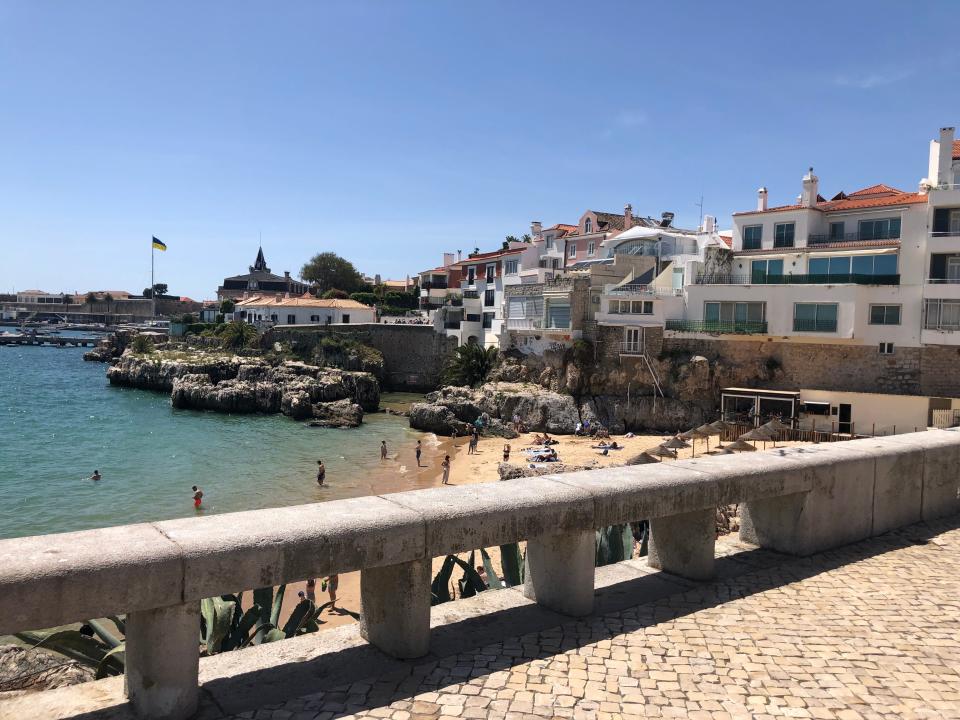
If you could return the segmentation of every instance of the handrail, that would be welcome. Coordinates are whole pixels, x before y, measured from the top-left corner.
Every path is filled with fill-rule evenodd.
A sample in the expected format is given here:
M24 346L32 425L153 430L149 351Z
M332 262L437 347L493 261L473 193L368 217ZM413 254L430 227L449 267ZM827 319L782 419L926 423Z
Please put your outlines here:
M694 283L698 285L798 285L821 284L900 285L900 274L839 273L795 274L737 274L710 273L698 275Z
M434 557L523 540L528 541L526 595L542 605L571 614L588 614L593 604L594 528L650 519L657 552L650 555L655 566L691 578L712 570L715 507L733 503L750 503L749 524L742 532L754 544L804 555L878 534L899 526L960 511L960 488L955 459L960 449L960 433L954 430L934 430L909 435L789 448L759 456L727 456L527 478L498 483L435 488L385 495L0 541L0 634L60 625L127 612L127 689L135 706L147 716L188 717L196 706L198 600L222 594L355 570L363 571L361 633L372 643L403 658L425 653L429 639L429 561ZM177 705L171 712L167 693L172 686Z
M673 320L667 319L665 323L665 330L681 332L699 332L719 334L767 334L767 321L707 321L685 320Z

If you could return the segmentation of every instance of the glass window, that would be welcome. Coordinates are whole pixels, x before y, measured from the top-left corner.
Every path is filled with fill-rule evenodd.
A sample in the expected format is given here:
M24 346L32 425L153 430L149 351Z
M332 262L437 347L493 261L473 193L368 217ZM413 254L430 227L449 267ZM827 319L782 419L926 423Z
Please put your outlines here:
M467 271L467 275L468 285L475 285L476 267L469 267Z
M808 262L808 275L826 276L829 271L829 258L810 258Z
M592 233L593 230L592 225L592 220L588 217L584 222L584 233L587 234Z
M874 275L874 256L856 256L852 258L852 273L856 275Z
M572 258L576 256L577 250L576 243L570 243L568 246L568 257Z
M831 277L844 276L848 276L850 273L850 267L851 265L849 257L833 257L829 259L829 274Z
M844 222L831 222L829 226L829 240L844 240L844 229L845 225Z
M925 304L925 315L924 328L929 329L954 330L960 329L960 300L927 300Z
M761 249L762 233L762 225L754 225L752 226L747 226L743 228L743 250L757 249Z
M490 283L494 282L496 271L496 265L491 264L486 266L486 282Z
M781 282L783 274L783 259L771 259L769 260L754 260L751 264L751 281L755 283L774 282Z
M794 320L793 327L794 331L836 332L837 327L838 304L795 303L794 308Z
M794 237L795 223L776 223L774 231L774 247L794 247Z
M862 220L859 224L859 239L863 240L886 239L896 239L900 237L901 223L900 218L887 218L889 219L871 220Z
M704 319L708 322L718 322L720 319L720 303L714 302L705 303Z
M593 256L595 253L595 241L590 240L588 244L588 256Z
M518 260L507 260L505 263L505 274L516 274L518 271Z
M552 235L548 235L546 239L545 244L547 250L553 249L553 237Z
M901 305L870 305L870 318L869 323L872 325L901 325Z
M490 307L494 305L495 295L495 289L487 289L484 293L484 306Z
M894 275L898 273L897 266L898 257L894 254L888 255L879 255L874 257L874 264L873 273L876 275Z
M704 307L704 321L709 322L736 323L748 322L752 323L763 322L765 318L765 302L705 302Z
M482 316L482 327L487 329L492 328L492 322L494 318L495 314L493 313L485 312Z

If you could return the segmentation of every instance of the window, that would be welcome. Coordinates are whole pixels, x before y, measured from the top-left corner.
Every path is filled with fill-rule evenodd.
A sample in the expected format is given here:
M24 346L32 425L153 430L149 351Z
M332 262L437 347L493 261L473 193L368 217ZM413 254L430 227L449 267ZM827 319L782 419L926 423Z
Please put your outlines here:
M888 278L897 274L897 265L898 259L896 254L870 255L826 257L811 258L808 262L808 275L818 276L817 282L855 282L859 279L874 277L884 277Z
M296 324L296 315L294 314L288 314L287 317L287 324Z
M570 306L568 302L549 302L547 309L547 327L557 329L570 329Z
M278 314L271 314L270 319L273 322L277 322L278 320Z
M551 234L546 236L545 245L546 249L549 250L553 249L554 245L553 235Z
M494 305L495 295L495 289L487 289L484 293L484 306L489 307Z
M493 283L496 275L496 264L489 264L486 266L485 279L487 283Z
M900 237L901 223L900 218L890 218L879 220L863 220L859 222L859 239L864 240L887 239L896 239Z
M765 321L765 302L704 302L704 321L714 323L760 323Z
M783 274L783 259L771 259L769 260L754 260L751 264L751 282L755 283L778 282L782 280Z
M881 342L879 345L879 354L886 355L890 355L894 354L894 343L890 342Z
M593 256L595 253L595 241L592 240L588 242L588 250L587 252L588 256Z
M584 233L589 234L593 232L592 220L588 217L584 222Z
M344 324L349 324L350 322L350 315L348 314L343 314L342 317L342 321L340 321Z
M777 223L774 228L774 247L794 247L794 237L795 223Z
M924 329L960 331L960 300L925 300L925 310Z
M743 249L748 250L761 249L762 233L762 225L754 225L752 226L747 226L743 228Z
M575 242L568 243L568 257L573 258L577 255L577 246Z
M492 323L496 313L485 312L482 316L482 327L486 329L492 328Z
M794 308L793 330L800 332L836 332L837 328L838 305L833 303L795 303Z
M319 322L321 316L317 315L311 315L310 318L311 323L315 323Z
M480 314L468 313L465 317L465 322L481 322L482 319Z
M870 305L870 313L869 324L874 325L901 325L901 305Z
M835 241L844 239L845 222L831 222L829 225L829 239Z
M476 271L476 267L472 266L467 268L467 281L469 286L473 286L475 283Z
M810 415L815 415L830 416L830 404L827 402L816 402L806 401L801 408L801 412Z
M518 260L505 260L505 274L509 275L518 274Z

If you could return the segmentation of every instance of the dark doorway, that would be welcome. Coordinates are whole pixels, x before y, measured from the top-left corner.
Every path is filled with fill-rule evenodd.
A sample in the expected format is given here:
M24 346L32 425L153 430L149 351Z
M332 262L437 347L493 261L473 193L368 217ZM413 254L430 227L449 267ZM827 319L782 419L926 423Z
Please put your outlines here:
M851 433L852 425L851 419L852 409L850 404L839 404L838 417L838 432L847 434Z

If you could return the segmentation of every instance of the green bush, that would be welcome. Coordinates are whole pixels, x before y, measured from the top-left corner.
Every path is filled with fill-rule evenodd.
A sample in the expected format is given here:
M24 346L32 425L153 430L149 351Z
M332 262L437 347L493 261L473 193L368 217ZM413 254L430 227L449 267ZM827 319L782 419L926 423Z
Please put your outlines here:
M153 344L149 337L138 333L132 340L131 347L134 353L139 354L147 354L153 352L154 348Z
M321 297L324 299L349 299L349 294L345 291L334 288L332 288L323 293Z
M254 326L242 321L234 321L225 325L221 335L221 340L223 347L236 350L254 345L259 335Z
M372 306L378 303L378 299L375 293L371 292L355 292L350 295L349 298L365 305Z

